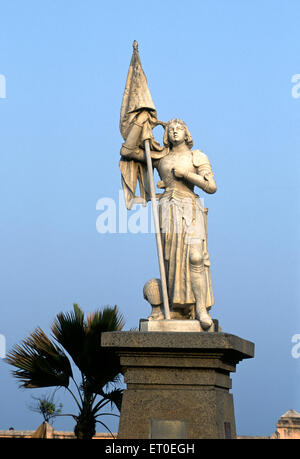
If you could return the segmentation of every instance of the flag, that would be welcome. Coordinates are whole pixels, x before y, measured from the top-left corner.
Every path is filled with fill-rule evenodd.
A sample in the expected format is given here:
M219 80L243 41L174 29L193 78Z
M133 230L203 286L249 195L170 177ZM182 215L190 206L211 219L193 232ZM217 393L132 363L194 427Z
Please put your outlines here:
M143 71L138 51L138 46L136 41L133 42L133 52L129 68L124 92L122 101L120 117L120 131L123 138L126 139L131 126L140 111L144 109L149 110L153 118L157 119L156 109L153 102L148 86L146 77Z
M129 68L120 111L120 132L125 141L137 117L143 110L147 110L149 116L149 120L144 126L140 141L140 147L143 148L143 140L149 137L152 153L154 158L162 157L162 152L164 148L153 138L152 129L156 124L166 124L157 120L157 116L156 109L149 90L146 77L142 67L138 51L137 41L133 41L133 52ZM127 209L131 208L133 202L146 204L150 199L149 187L146 164L129 159L121 158L119 165L121 172L122 185ZM136 197L136 192L137 184L139 184L140 196Z

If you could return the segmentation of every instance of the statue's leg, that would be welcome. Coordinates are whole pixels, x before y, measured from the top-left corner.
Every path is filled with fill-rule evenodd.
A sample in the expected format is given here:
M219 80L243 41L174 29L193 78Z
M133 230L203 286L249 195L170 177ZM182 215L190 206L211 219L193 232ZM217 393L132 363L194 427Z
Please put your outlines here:
M207 310L206 305L207 287L208 289L204 263L202 245L198 244L190 247L189 261L190 263L190 270L192 289L195 297L196 303L195 307L196 317L200 322L203 329L208 329L213 323L211 318Z

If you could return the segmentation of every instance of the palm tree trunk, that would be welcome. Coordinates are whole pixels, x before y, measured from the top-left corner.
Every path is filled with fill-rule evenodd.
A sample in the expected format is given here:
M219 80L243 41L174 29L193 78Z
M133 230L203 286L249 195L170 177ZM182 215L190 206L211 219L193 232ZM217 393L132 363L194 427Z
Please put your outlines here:
M88 410L83 410L77 418L77 422L75 427L74 429L74 433L77 439L92 439L96 432L96 420L94 415Z

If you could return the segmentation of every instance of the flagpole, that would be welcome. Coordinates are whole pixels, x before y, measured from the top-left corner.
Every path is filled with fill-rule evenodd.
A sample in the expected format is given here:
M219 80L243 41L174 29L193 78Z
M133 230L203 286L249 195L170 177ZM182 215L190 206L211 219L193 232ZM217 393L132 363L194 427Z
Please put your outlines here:
M120 128L123 138L127 140L128 128L133 120L132 115L144 110L153 112L156 119L156 110L150 93L147 85L147 81L141 65L138 50L138 43L134 39L133 46L133 53L129 68L122 102L120 118ZM170 312L164 260L163 255L162 244L159 221L158 208L155 189L149 139L145 138L144 142L146 159L147 165L148 179L150 187L150 196L152 204L152 209L154 220L158 258L159 264L161 284L162 298L164 309L164 313L165 319L170 319ZM135 187L132 187L132 193L134 194ZM149 127L147 135L149 132L150 126L146 126Z
M164 263L162 245L159 221L158 208L154 183L153 171L152 164L149 139L144 141L147 164L147 168L150 187L150 195L151 199L154 222L155 229L157 250L158 254L160 274L162 291L164 311L165 319L170 320L170 313L168 295L166 279L165 267Z

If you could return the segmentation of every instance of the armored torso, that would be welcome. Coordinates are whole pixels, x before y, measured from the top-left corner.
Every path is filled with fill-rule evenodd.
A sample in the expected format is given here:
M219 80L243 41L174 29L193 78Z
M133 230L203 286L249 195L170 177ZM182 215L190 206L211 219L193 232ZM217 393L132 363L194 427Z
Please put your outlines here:
M189 195L194 190L194 186L181 178L180 179L176 178L173 172L174 168L179 167L183 168L191 172L198 173L193 163L193 154L191 150L185 150L187 151L180 154L174 154L171 152L159 160L155 165L158 171L161 180L163 180L166 191L177 190L182 192L186 191Z

